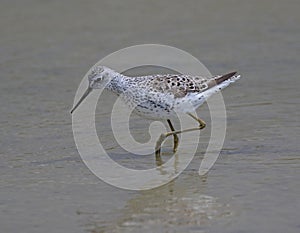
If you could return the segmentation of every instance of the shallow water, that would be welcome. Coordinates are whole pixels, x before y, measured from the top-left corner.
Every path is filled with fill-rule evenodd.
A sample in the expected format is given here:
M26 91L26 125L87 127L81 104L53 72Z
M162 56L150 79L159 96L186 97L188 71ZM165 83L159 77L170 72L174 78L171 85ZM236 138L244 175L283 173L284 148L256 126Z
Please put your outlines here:
M201 1L190 1L184 5L179 1L168 1L152 3L148 1L109 2L91 1L85 3L78 1L3 1L0 10L1 45L0 52L1 83L0 90L1 95L0 204L0 228L2 232L187 232L299 232L300 187L299 130L299 72L300 6L297 1ZM209 113L206 104L198 112L208 124L196 156L191 164L176 180L158 189L140 192L122 190L106 184L93 175L81 160L73 140L70 110L77 87L87 70L100 59L112 52L125 47L143 43L154 43L167 44L187 51L202 61L215 74L237 69L244 77L223 92L227 110L227 134L221 155L207 177L201 179L197 173L209 134ZM112 134L108 128L98 133L111 151L113 159L126 166L139 169L156 165L152 156L138 157L124 152L110 139ZM146 121L134 117L136 123L135 132L141 141L147 141L149 135L143 133ZM106 122L108 109L99 105L97 120Z

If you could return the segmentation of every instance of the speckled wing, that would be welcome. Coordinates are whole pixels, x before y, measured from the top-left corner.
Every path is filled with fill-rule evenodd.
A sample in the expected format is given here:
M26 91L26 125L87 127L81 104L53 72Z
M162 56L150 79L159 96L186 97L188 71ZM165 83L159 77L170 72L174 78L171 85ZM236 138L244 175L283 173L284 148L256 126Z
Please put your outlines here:
M180 98L184 97L189 93L200 93L205 91L223 82L224 81L229 79L234 76L237 72L233 72L220 76L214 76L209 78L205 77L185 75L156 75L151 77L148 81L148 87L151 85L152 91L156 92L167 93L172 93L175 98Z

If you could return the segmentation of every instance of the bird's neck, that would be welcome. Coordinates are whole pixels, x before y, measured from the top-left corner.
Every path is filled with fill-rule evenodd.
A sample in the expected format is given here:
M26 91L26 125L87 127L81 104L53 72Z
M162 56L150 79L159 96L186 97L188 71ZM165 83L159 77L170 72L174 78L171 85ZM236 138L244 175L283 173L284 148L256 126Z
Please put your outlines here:
M115 72L112 74L112 78L108 84L107 83L106 89L107 89L119 95L119 94L124 93L127 89L128 88L127 81L128 77L119 73Z

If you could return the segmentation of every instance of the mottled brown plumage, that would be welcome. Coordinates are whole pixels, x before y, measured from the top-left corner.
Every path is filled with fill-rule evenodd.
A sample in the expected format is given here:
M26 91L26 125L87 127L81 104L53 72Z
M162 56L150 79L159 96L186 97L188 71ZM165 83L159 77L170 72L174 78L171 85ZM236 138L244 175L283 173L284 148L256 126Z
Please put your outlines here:
M134 77L134 79L139 79L139 81L143 81L140 79L147 79L147 85L153 92L169 93L173 94L175 98L182 98L189 93L200 93L205 91L214 86L219 84L228 79L234 76L237 72L233 72L220 76L216 76L208 78L206 77L196 76L171 74L161 75L146 76L138 77Z

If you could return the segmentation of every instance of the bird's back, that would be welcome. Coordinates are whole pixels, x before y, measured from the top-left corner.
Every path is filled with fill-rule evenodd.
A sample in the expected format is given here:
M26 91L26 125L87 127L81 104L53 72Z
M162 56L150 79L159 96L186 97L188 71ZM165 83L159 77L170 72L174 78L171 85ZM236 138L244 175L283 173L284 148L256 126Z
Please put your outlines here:
M240 76L236 75L236 71L228 74L219 76L207 77L184 75L177 74L155 75L136 77L126 77L123 81L127 87L123 97L131 107L134 107L137 113L145 117L157 119L166 119L174 115L175 111L186 112L191 111L195 109L205 102L205 100L215 92L219 91L238 79ZM191 109L191 104L194 109Z

